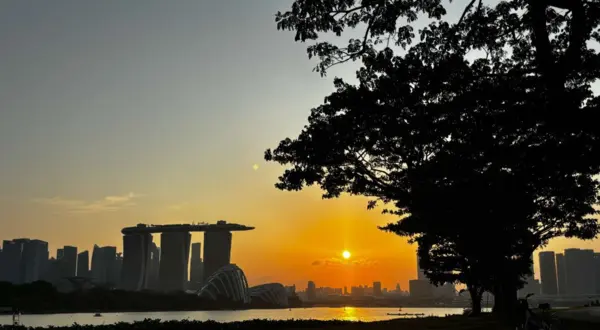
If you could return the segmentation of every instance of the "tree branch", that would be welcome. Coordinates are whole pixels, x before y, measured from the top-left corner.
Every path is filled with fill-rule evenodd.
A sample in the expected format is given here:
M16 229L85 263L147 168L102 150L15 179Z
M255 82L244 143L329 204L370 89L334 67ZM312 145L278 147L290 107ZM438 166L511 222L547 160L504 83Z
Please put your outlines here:
M457 24L458 25L460 25L464 19L464 18L469 11L470 11L474 4L476 0L471 0L471 1L465 8ZM480 2L481 4L481 1Z
M533 43L536 49L535 56L543 76L545 76L549 83L549 88L554 89L556 81L553 69L555 61L546 26L546 12L547 4L541 0L529 0L529 10L531 17L533 36Z
M366 6L359 6L346 10L339 10L330 12L330 14L333 14L332 18L333 17L337 16L339 14L345 14L339 19L344 19L347 15L353 12L366 8Z

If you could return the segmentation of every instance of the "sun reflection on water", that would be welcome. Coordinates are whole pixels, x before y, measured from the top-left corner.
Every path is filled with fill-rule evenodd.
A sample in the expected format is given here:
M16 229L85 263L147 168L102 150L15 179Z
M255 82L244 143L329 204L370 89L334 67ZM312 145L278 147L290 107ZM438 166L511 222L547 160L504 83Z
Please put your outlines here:
M343 311L343 315L341 319L345 321L359 321L359 319L357 315L357 311L356 308L352 307L344 307Z

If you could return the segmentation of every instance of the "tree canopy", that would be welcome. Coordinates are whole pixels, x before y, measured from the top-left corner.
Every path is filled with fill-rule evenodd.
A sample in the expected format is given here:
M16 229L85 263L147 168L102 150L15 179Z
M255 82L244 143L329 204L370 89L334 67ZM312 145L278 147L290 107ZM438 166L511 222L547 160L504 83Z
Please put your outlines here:
M275 185L281 190L299 190L308 185L319 185L324 192L323 198L334 198L346 193L370 197L369 209L381 202L390 206L385 210L401 217L399 221L382 228L411 238L417 243L428 275L435 281L461 281L489 289L500 281L509 282L514 289L521 275L528 273L532 251L558 236L593 238L598 232L598 223L591 217L598 199L598 182L594 177L600 170L597 123L599 98L591 90L600 73L600 57L590 44L598 41L599 8L596 4L582 1L512 0L490 5L471 0L456 23L445 20L446 8L439 0L296 0L290 11L276 15L278 28L296 30L296 41L318 40L321 32L332 32L339 35L347 28L364 27L364 39L352 39L343 47L321 40L308 47L309 57L319 56L318 72L325 73L330 66L352 60L361 60L363 65L357 72L358 84L353 85L335 78L336 91L327 97L322 105L312 109L307 125L296 139L284 139L275 150L266 150L265 159L289 166ZM432 21L416 35L412 25L422 13Z

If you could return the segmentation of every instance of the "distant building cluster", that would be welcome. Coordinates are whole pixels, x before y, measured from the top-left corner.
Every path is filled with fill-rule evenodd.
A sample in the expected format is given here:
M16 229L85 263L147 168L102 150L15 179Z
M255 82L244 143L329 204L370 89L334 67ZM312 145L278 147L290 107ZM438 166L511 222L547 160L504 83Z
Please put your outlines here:
M411 298L422 299L430 299L434 298L438 299L443 298L454 298L456 295L456 290L454 284L450 283L446 283L440 286L436 286L430 283L429 279L426 277L425 272L420 266L420 259L417 254L417 279L411 280L409 282L409 290Z
M58 287L70 285L65 282L77 278L85 278L93 281L95 285L118 286L123 258L116 251L116 247L100 247L96 245L92 251L91 266L89 252L85 251L78 253L77 247L67 246L57 249L56 257L50 257L48 243L42 240L21 238L22 239L4 240L0 252L0 281L5 281L17 284L23 284L38 281L46 281L54 284Z
M143 290L178 291L191 290L198 293L209 277L230 263L232 237L231 230L250 230L254 228L220 221L215 224L168 225L150 226L141 224L137 226L123 229L123 253L117 253L117 247L94 245L91 255L88 251L78 252L77 247L67 246L57 249L55 257L50 257L47 242L35 239L22 239L4 240L0 252L0 280L18 284L30 283L41 280L52 283L58 288L73 289L74 283L135 291ZM191 243L191 231L204 231L204 262L202 258L202 243ZM160 249L153 241L152 233L160 233L161 243Z
M544 251L539 253L540 279L540 283L538 287L533 289L531 293L540 294L546 296L582 296L587 295L600 294L600 254L590 249L583 249L572 248L565 249L563 253L556 253L552 251Z
M361 285L341 288L325 287L317 287L314 281L308 281L307 287L305 291L299 292L299 296L306 301L333 301L343 297L348 297L359 300L365 298L371 298L376 299L388 296L405 296L409 293L400 290L399 284L397 284L396 289L389 290L386 288L382 288L381 282L377 281L374 281L371 286L367 285ZM292 288L295 292L295 287Z

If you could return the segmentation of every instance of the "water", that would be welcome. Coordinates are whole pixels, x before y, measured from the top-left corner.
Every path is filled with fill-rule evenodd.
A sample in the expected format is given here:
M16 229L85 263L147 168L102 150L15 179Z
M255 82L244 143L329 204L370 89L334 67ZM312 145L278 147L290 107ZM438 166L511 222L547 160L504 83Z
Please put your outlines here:
M68 326L76 323L82 325L94 325L111 324L119 322L125 322L129 323L146 319L177 320L196 320L201 321L212 320L220 322L229 322L260 319L282 320L295 319L340 320L369 322L397 318L401 316L390 316L386 313L422 313L428 316L444 316L452 314L462 314L463 308L402 308L402 312L395 308L385 308L339 307L333 308L319 307L317 308L297 308L291 309L224 311L141 312L121 313L103 313L101 317L94 317L94 313L55 314L21 315L21 325L36 327L61 326ZM12 324L12 315L0 315L0 324Z

